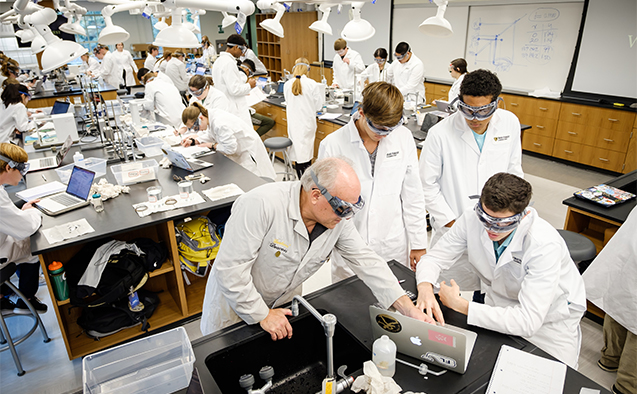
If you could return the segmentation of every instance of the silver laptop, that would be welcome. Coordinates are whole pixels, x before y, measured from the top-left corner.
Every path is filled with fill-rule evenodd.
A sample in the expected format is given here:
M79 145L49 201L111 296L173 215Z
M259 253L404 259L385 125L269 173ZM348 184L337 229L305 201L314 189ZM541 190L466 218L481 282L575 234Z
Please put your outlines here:
M423 322L403 315L397 312L393 312L371 305L370 310L370 315L373 335L375 339L385 334L396 343L398 352L442 367L461 374L465 373L477 337L476 333L449 325L439 326Z
M69 151L73 143L72 136L68 135L64 143L61 147L56 156L47 157L43 158L32 159L28 161L29 165L29 172L59 167L64 158Z
M191 159L187 160L183 154L174 150L170 149L162 149L167 156L172 165L179 168L192 172L211 167L213 166L213 164L202 160L196 159Z
M88 205L88 198L95 175L95 172L80 167L74 166L65 192L57 193L43 198L35 205L40 209L49 215L54 216Z
M445 112L449 112L449 102L441 100L436 100L436 106L438 110Z

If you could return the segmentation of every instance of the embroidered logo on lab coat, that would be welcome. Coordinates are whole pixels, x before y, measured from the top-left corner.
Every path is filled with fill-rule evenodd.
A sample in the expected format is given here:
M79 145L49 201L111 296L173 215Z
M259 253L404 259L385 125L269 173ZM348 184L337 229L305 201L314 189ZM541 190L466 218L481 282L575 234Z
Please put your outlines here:
M392 152L388 152L386 155L386 158L389 159L397 157L400 155L400 151L396 151Z
M291 246L277 239L275 239L268 245L272 248L276 250L275 255L277 257L281 256L281 252L286 253L288 252L288 248Z
M514 262L520 264L522 264L522 260L518 257L514 256L512 256Z
M494 137L494 141L496 142L500 142L507 141L510 137L510 135L508 135L504 136Z

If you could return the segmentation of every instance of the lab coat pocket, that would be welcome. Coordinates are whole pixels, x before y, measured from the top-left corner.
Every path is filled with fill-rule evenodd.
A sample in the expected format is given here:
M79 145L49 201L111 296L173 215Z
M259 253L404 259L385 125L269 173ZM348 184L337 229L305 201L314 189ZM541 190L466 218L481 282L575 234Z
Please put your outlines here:
M381 163L377 162L375 170L376 171L374 183L375 183L375 188L379 187L378 194L383 196L392 195L400 195L402 188L402 183L404 179L405 169L403 165L401 165L400 161L386 161Z
M513 262L511 262L502 267L501 267L499 275L501 280L504 287L504 291L507 297L513 299L517 299L521 288L521 284L523 279L525 275L524 271L524 267L520 264Z

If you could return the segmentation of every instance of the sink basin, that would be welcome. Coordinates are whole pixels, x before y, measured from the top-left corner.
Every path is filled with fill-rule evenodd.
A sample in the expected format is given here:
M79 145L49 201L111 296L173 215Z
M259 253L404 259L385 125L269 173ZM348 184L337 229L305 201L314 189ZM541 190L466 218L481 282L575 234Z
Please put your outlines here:
M308 312L290 320L293 330L293 338L273 341L268 333L264 332L208 356L205 363L222 393L246 393L238 384L240 376L246 374L253 374L256 381L254 389L261 387L266 383L259 378L258 372L261 367L268 365L274 368L273 388L267 391L271 394L300 394L305 393L312 394L321 391L321 384L327 373L327 362L326 339L323 328L318 320ZM345 329L341 324L337 323L333 339L334 347L334 365L335 373L339 366L348 365L347 374L352 375L354 371L361 370L364 362L371 359L371 352ZM327 312L318 310L323 315Z

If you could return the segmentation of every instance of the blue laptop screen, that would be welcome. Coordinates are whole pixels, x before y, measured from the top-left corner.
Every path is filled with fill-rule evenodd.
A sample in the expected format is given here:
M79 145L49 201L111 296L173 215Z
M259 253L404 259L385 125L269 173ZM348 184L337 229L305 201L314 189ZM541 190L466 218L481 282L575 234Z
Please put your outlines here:
M55 101L51 111L51 115L67 113L70 105L70 103L58 101Z
M87 200L95 175L94 171L87 170L83 168L75 166L72 171L66 191L68 193L83 200Z

